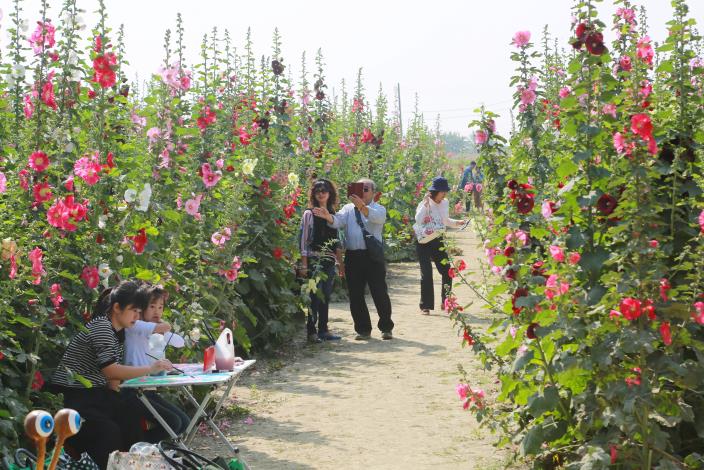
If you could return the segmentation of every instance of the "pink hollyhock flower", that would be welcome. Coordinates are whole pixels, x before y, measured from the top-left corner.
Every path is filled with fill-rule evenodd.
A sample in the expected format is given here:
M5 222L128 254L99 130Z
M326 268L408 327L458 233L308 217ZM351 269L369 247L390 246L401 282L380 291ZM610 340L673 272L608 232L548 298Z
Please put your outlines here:
M48 167L50 163L49 159L46 153L39 151L35 151L30 155L29 160L29 167L35 171L40 172L45 171Z
M375 137L369 128L365 128L363 131L362 136L362 142L364 143L368 143L372 142L376 138Z
M619 132L616 132L613 136L613 143L614 147L619 154L627 153L626 152L627 148L626 144L626 140L624 136Z
M620 312L616 310L612 309L610 312L609 316L611 320L613 320L622 316Z
M458 201L455 205L454 208L454 212L457 214L463 212L463 206L462 201Z
M116 84L116 74L114 69L117 65L117 58L114 53L109 52L102 55L98 55L93 61L93 65L94 73L92 81L98 83L103 88L109 88Z
M354 98L352 107L351 112L353 113L362 112L364 108L364 104L363 103L360 99Z
M238 274L239 274L237 269L230 269L226 270L220 270L220 274L228 280L228 281L233 282L238 278Z
M470 392L470 388L468 384L458 384L456 387L456 391L458 395L461 400L465 400Z
M237 270L241 269L242 265L242 262L240 257L239 256L235 256L231 265L232 269L236 269Z
M201 220L201 215L199 212L199 207L203 196L199 194L199 195L193 198L186 201L185 205L185 211L190 215L194 216L197 220Z
M577 252L571 252L568 259L570 264L574 265L578 264L581 258L581 255Z
M570 95L571 91L571 88L567 86L565 86L559 90L559 95L561 98L565 98Z
M310 151L310 147L309 140L307 139L302 139L300 142L300 144L303 150L306 152Z
M652 94L653 89L652 85L649 81L645 80L641 83L641 87L639 91L639 95L646 99Z
M520 98L520 104L526 106L531 105L537 100L537 96L534 90L522 88L519 88Z
M607 104L603 106L602 111L603 114L613 116L611 117L615 118L617 117L616 110L616 105L614 104Z
M75 162L74 167L74 174L82 179L90 186L95 185L100 179L100 173L102 168L99 161L98 153L96 152L89 157L87 156L82 157Z
M36 203L41 203L50 200L52 196L51 188L49 184L45 182L41 183L38 183L33 186L33 191L34 199Z
M132 112L130 117L132 122L139 127L143 127L147 125L147 121L146 117L139 116L139 115L134 112Z
M466 270L466 264L464 260L460 260L457 265L457 270L459 271L463 271L465 268Z
M7 190L7 179L4 173L2 172L0 172L0 194L3 193L5 193Z
M563 251L560 247L554 245L550 245L549 250L550 254L553 259L559 262L564 262L565 260L565 255Z
M37 27L28 40L33 50L35 55L37 55L44 51L45 49L54 47L55 43L55 28L50 21L44 22L37 21Z
M541 213L546 220L549 220L552 216L555 210L555 203L547 200L544 200L541 206Z
M216 161L215 163L217 168L222 169L224 166L224 160L221 158L217 160Z
M704 233L704 210L701 211L700 214L698 218L698 222L700 226L700 232L703 233Z
M672 340L670 323L666 321L667 322L662 322L659 329L664 344L668 346L672 344Z
M56 283L51 285L50 289L51 295L50 299L55 308L60 307L60 306L64 299L63 298L61 294L61 288L59 284Z
M552 274L547 278L545 286L552 289L557 288L557 283L558 277L556 274Z
M29 95L25 95L23 99L23 108L24 114L26 119L30 119L33 115L34 109L34 105L32 99Z
M695 311L691 314L693 319L696 323L704 325L704 302L700 301L697 302L693 304Z
M28 256L32 264L32 274L35 278L32 284L38 285L41 281L41 277L47 273L44 270L42 261L43 259L43 253L40 247L36 247L30 252Z
M32 390L37 391L41 390L45 382L42 375L40 371L36 371L34 375L31 387Z
M627 56L622 56L619 60L619 65L622 71L630 72L632 69L632 64L631 57L626 55Z
M27 191L29 190L29 186L30 174L28 170L24 169L18 173L18 174L20 186L23 190Z
M10 257L10 267L9 278L14 280L17 274L17 264L15 254L11 254Z
M202 180L207 188L212 188L218 183L222 176L222 172L218 170L214 172L210 170L210 166L207 162L201 166L202 174Z
M96 266L85 266L80 277L84 282L86 286L90 289L94 289L98 286L100 281L99 272Z
M527 45L530 41L531 35L530 31L519 31L514 34L512 41L512 45L513 44L517 47L523 47Z
M474 184L472 183L468 183L466 184L465 184L464 188L463 188L465 192L472 192L474 189Z
M149 144L155 143L161 136L161 130L157 127L153 127L148 130L146 134L149 140Z
M651 248L658 248L659 244L659 242L657 240L653 239L654 240L650 240L648 243Z
M475 188L476 192L481 193L483 188L483 185L481 183L477 183L476 185L475 183Z
M644 36L638 40L637 45L637 50L636 54L639 59L643 60L646 64L652 65L652 61L654 56L654 52L650 42L649 36Z
M74 180L73 176L69 176L66 181L65 180L64 187L69 191L74 191Z
M642 306L640 301L634 298L629 297L622 300L620 304L619 309L622 315L627 319L632 321L638 319L642 314Z
M217 246L222 246L231 239L231 231L229 227L226 227L218 232L214 232L211 237L211 242Z
M87 213L86 200L83 204L74 202L74 195L69 195L63 199L57 199L47 212L47 221L53 226L68 231L75 231L77 228L76 223L86 219Z
M488 133L483 130L479 130L475 132L474 141L475 139L475 144L480 145L482 145L486 143L488 139Z

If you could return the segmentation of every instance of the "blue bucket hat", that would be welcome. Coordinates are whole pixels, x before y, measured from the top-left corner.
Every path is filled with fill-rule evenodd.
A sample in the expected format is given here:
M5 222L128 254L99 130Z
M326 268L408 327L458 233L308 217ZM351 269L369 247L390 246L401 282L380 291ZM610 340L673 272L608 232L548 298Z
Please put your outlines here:
M447 179L443 177L439 176L433 179L431 186L429 189L431 191L445 192L449 192L450 188Z

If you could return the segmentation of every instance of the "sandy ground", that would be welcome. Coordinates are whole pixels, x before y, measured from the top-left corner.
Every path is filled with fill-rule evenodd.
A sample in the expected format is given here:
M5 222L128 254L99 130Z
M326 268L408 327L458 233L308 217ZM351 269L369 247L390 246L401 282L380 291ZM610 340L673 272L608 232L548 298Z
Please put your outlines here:
M493 438L478 426L472 414L463 410L455 389L459 376L456 365L461 364L470 374L475 384L489 391L496 388L490 375L484 372L470 350L463 348L451 321L436 307L435 313L425 317L419 313L419 269L416 263L397 263L390 266L388 280L395 324L393 341L382 341L378 330L373 332L371 341L356 341L347 304L331 304L330 329L343 336L343 341L304 346L293 360L261 367L241 379L233 392L236 396L230 405L235 410L227 433L253 469L499 469L505 467L506 456L491 446ZM477 266L481 255L475 235L468 232L457 232L454 236L470 269ZM478 327L485 327L490 320L478 304L470 309ZM456 292L462 304L474 298L469 288L459 287ZM372 300L367 297L374 325L377 319ZM439 302L439 276L436 271L436 301Z

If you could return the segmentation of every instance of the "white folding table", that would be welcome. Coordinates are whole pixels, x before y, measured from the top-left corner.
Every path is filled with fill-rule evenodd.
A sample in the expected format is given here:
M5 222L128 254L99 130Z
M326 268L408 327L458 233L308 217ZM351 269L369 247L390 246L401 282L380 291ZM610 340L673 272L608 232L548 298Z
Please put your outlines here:
M123 382L121 387L136 390L138 397L155 418L163 427L172 439L188 447L195 436L202 417L233 453L235 449L217 425L214 420L229 395L232 388L242 372L254 364L256 360L249 360L235 364L233 371L223 372L203 372L203 364L174 364L174 366L182 370L185 374L175 375L153 376L140 377ZM178 388L197 409L186 430L181 436L177 435L164 419L152 405L144 393L147 390L159 389L160 388ZM200 403L196 399L189 388L193 386L210 386L209 390ZM212 413L207 413L206 408L213 399L213 393L218 389L224 387L223 394L218 400Z

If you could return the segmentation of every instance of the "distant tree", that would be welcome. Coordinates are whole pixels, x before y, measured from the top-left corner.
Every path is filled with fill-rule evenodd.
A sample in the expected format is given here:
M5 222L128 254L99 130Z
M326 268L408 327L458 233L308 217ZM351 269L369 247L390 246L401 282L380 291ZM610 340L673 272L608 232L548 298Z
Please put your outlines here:
M443 139L446 151L457 155L477 153L472 140L468 137L464 136L457 132L447 132L441 134L441 138Z

